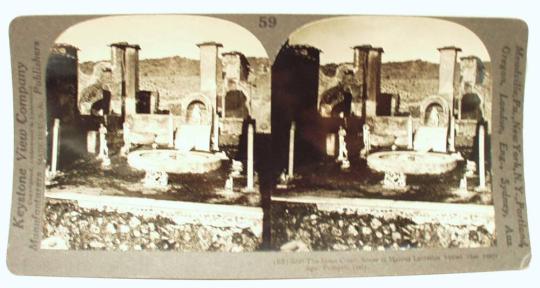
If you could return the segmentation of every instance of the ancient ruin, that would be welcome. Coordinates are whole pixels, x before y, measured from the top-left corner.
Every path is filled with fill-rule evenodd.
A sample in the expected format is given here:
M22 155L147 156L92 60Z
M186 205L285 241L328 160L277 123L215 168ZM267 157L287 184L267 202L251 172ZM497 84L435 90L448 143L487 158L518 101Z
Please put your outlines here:
M220 43L212 41L192 44L200 52L197 59L185 58L181 55L158 59L145 58L145 46L121 41L99 48L110 51L110 59L88 62L80 62L77 54L84 50L68 44L58 44L53 47L47 74L48 133L46 194L49 208L59 215L58 207L80 212L83 217L92 218L92 211L85 208L89 205L109 221L104 233L114 235L118 231L112 223L118 219L132 215L131 220L156 225L160 216L178 222L177 226L192 229L194 234L205 233L194 248L177 247L173 249L198 251L217 250L235 252L258 249L262 240L262 216L258 156L267 154L263 139L269 137L270 125L269 63L267 58L248 57L238 50L221 52L226 48ZM98 249L105 246L117 250L136 249L165 250L170 249L147 243L96 243L91 242L75 249ZM146 241L139 224L123 230L136 231L134 242ZM59 230L45 230L45 246L63 232ZM76 241L85 241L68 234L60 237L73 250ZM119 211L127 211L110 214L105 210L112 206ZM194 204L200 210L196 213L186 214ZM247 230L245 235L237 233L235 226ZM190 245L197 240L175 239ZM213 235L228 237L217 243ZM202 227L200 222L204 217L209 219ZM214 243L212 247L204 242Z
M439 48L440 60L438 67L438 93L425 96L414 105L417 110L404 111L399 105L400 94L383 93L381 86L381 77L383 48L366 45L352 46L352 62L335 67L335 85L323 91L318 79L326 77L319 70L319 51L316 47L285 45L280 53L274 66L273 104L275 144L275 159L284 159L285 151L281 151L285 139L295 138L288 146L298 145L300 153L288 154L288 165L281 165L290 171L298 169L290 164L301 166L332 158L344 168L351 166L348 160L356 158L351 168L362 169L366 166L376 172L383 173L383 188L404 190L407 186L406 175L440 175L452 172L463 160L453 154L458 150L481 149L470 156L475 162L484 164L485 142L478 143L485 136L479 132L491 115L485 112L483 101L471 101L470 93L488 95L484 69L480 59L474 56L458 58L460 48L451 46ZM297 132L289 137L284 137L290 123L298 123ZM474 176L481 180L478 187L482 187L487 173L483 170ZM287 63L297 63L296 68L280 67L281 60ZM294 77L295 81L291 81L286 77Z
M144 43L116 42L100 46L111 58L80 63L78 56L83 50L68 44L58 44L52 49L47 78L47 221L56 225L54 215L67 215L64 206L91 222L99 215L105 215L104 223L94 225L108 237L106 241L82 241L76 249L150 250L203 251L254 251L263 246L286 251L401 249L415 247L487 247L495 243L491 194L491 161L489 157L491 128L491 63L474 55L461 57L462 50L456 46L430 47L437 60L384 61L397 50L362 42L347 42L338 54L347 56L345 62L322 62L325 51L311 44L286 41L272 64L267 58L247 56L224 38L221 44L211 38L189 43L196 56L171 55L160 59L146 58ZM65 228L50 224L43 233L52 239ZM406 234L443 235L435 241ZM152 226L157 226L166 236L151 234ZM128 234L132 243L114 242ZM61 247L74 247L79 239ZM107 211L114 204L115 213Z
M439 63L425 63L418 61L388 63L382 62L385 49L366 44L352 46L350 62L321 64L321 56L325 51L306 44L292 44L286 43L277 56L272 72L272 125L275 185L272 196L272 217L285 220L272 223L272 245L284 251L341 250L390 250L433 245L437 247L484 247L492 245L494 237L489 162L486 152L489 148L489 129L491 95L489 76L481 59L475 56L459 57L460 48L452 46L438 48ZM425 243L400 231L399 224L391 219L414 219L416 214L427 214L428 225L440 233L457 225L464 228L462 240L450 242L444 240ZM455 209L473 208L462 215L435 216L431 206L440 208L442 213ZM472 225L465 220L455 220L466 215L485 222ZM411 227L418 227L418 233L423 233L422 219L411 220ZM488 231L479 238L468 239L481 226ZM430 67L428 71L419 71L417 67ZM447 223L453 216L456 223Z

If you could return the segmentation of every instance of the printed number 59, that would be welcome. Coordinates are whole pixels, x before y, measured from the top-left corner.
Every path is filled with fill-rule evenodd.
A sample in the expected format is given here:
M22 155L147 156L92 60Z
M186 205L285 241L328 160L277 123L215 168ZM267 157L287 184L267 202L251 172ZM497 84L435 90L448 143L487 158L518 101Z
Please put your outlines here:
M277 22L276 18L273 16L261 16L259 19L259 27L262 28L273 28L276 26Z

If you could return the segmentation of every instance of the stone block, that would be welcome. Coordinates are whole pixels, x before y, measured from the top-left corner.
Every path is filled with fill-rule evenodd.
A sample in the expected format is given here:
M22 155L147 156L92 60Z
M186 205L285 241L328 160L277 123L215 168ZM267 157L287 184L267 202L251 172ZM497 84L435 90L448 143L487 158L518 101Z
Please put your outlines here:
M447 153L447 127L419 127L416 132L414 139L414 151L427 152L429 151Z
M211 125L190 125L186 124L179 127L175 140L175 148L182 151L189 151L193 149L203 151L210 151Z
M95 154L96 153L98 144L97 139L97 131L88 131L87 134L87 152L93 154Z

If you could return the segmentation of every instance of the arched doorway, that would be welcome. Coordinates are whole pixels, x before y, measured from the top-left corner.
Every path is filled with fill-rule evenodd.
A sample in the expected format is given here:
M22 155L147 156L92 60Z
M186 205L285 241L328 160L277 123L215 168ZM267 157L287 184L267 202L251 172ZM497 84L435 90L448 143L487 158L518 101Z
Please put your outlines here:
M239 118L243 119L249 117L249 112L247 102L247 97L242 91L238 90L231 90L226 93L225 98L225 118Z
M481 106L482 104L481 98L477 94L473 93L469 93L462 96L461 102L461 108L460 106L461 114L461 119L466 119L479 120L483 118Z
M352 95L351 91L344 86L339 85L331 88L324 92L321 97L320 112L323 117L338 117L342 112L344 116L349 116L351 112Z
M432 96L423 101L421 105L421 118L423 125L433 127L446 127L449 123L450 112L449 105L447 100L439 96Z
M443 126L444 122L442 118L444 114L444 110L442 106L437 103L433 103L429 105L426 109L423 121L426 126L435 127Z
M351 109L353 94L351 89L354 83L354 73L347 68L338 68L337 74L338 73L340 80L338 84L322 93L320 103L320 114L324 117L339 117L341 113L346 117L351 114Z
M209 114L206 106L203 102L198 100L194 100L187 106L186 113L186 123L194 125L198 125L207 124L211 122L211 120L208 115Z

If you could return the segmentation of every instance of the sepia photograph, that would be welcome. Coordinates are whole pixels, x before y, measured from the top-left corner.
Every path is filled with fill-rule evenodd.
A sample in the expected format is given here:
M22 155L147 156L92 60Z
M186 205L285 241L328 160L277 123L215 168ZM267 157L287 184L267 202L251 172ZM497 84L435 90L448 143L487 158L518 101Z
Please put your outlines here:
M444 20L421 18L351 16L330 18L309 23L292 32L272 63L259 40L246 29L229 21L199 16L116 16L99 18L74 25L58 36L47 63L47 164L42 249L218 251L235 252L267 250L290 252L400 250L415 248L461 248L490 247L496 244L490 168L491 66L489 54L480 39L467 28ZM99 33L101 38L87 37Z
M272 67L272 127L273 183L271 213L271 247L281 251L338 251L405 250L413 248L463 248L490 247L496 245L490 157L491 113L491 66L490 57L482 41L469 29L449 21L418 17L349 16L329 18L309 23L295 30L281 48Z
M102 17L78 23L65 30L56 40L49 57L46 71L47 139L47 160L45 205L41 249L134 251L141 250L208 251L242 252L261 250L263 218L260 188L260 171L270 146L270 62L264 48L257 38L246 29L232 22L211 17L180 15Z
M98 14L22 16L12 19L9 28L12 83L13 113L4 113L12 123L14 141L4 141L12 145L13 173L3 173L12 180L9 212L6 269L14 275L43 276L81 277L112 278L231 280L283 279L463 273L526 269L531 264L531 244L525 195L524 136L524 111L534 105L524 105L525 78L529 27L523 19L507 18L348 15L340 14L193 14Z

